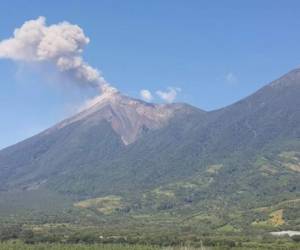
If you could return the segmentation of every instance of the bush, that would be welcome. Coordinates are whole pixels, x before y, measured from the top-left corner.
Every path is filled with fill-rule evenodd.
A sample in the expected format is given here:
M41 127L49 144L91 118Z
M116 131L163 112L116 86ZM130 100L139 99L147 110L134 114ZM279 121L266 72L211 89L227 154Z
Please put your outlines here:
M22 229L21 230L21 226L17 225L10 225L8 226L4 226L0 228L0 241L3 241L13 239L17 239L19 236Z
M295 242L300 242L300 235L295 235L291 237Z

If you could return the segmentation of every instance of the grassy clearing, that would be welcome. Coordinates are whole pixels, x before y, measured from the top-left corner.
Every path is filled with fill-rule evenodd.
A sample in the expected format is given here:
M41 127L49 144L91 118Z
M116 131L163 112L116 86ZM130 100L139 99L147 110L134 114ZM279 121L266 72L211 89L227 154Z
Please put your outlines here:
M75 207L80 208L93 208L97 210L97 211L107 215L113 213L115 210L123 208L122 207L122 198L118 196L116 196L110 195L112 196L108 196L91 199L85 200L74 204Z
M285 222L283 218L283 209L279 209L281 210L273 211L275 212L271 213L271 218L269 220L272 225L277 226L283 225Z
M283 166L284 166L290 170L297 172L300 172L300 161L299 152L291 151L287 152L283 152L279 155L283 161Z
M268 220L262 221L255 221L251 224L254 226L267 227L277 227L285 224L285 222L283 216L283 209L279 209L269 214L270 218Z

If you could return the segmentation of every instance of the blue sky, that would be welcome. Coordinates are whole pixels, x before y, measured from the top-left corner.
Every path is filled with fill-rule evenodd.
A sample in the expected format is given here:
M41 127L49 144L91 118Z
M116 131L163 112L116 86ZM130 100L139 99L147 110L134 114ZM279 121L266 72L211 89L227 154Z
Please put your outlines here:
M175 101L189 103L205 110L213 110L230 104L252 93L264 85L299 65L300 61L299 49L300 45L300 1L267 0L251 1L209 1L191 0L187 1L165 0L141 1L137 0L119 1L110 0L104 1L67 1L3 0L0 6L0 40L11 37L15 28L20 27L25 21L45 15L48 25L64 21L79 25L90 39L83 56L88 63L102 72L106 80L123 92L137 98L141 89L149 89L153 94L158 90L164 91L169 87L181 88ZM0 60L0 149L34 134L56 123L74 112L75 108L91 94L91 90L67 86L61 86L56 78L42 73L37 69L18 64L8 60ZM161 102L156 96L154 101Z

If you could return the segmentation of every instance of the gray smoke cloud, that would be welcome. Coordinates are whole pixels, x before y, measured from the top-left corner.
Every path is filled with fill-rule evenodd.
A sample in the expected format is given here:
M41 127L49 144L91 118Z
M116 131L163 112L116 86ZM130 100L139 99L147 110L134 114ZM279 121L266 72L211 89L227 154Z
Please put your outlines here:
M67 74L76 79L78 83L94 87L99 87L104 92L109 89L115 89L109 85L99 71L91 66L83 60L82 55L84 47L89 43L89 39L78 25L74 25L67 22L62 22L57 24L46 26L46 17L40 17L36 19L27 21L19 28L16 28L11 38L0 41L0 58L4 58L27 63L49 63L55 66L59 72Z

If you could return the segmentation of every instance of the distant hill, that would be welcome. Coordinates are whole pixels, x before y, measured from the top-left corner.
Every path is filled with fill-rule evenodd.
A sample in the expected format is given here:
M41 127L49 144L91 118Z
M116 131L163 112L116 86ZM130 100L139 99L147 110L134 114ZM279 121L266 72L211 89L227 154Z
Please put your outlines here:
M163 217L165 221L178 219L193 227L200 224L207 229L236 231L254 229L270 229L275 227L299 229L300 221L294 217L300 212L300 69L296 69L269 84L250 96L236 103L218 110L207 112L186 104L153 104L130 98L117 92L102 96L93 106L47 130L33 137L0 151L0 216L30 216L27 214L55 214L65 210L60 219L89 213L98 218L121 218L125 220L130 216L146 216ZM275 216L282 216L281 220L271 219Z

